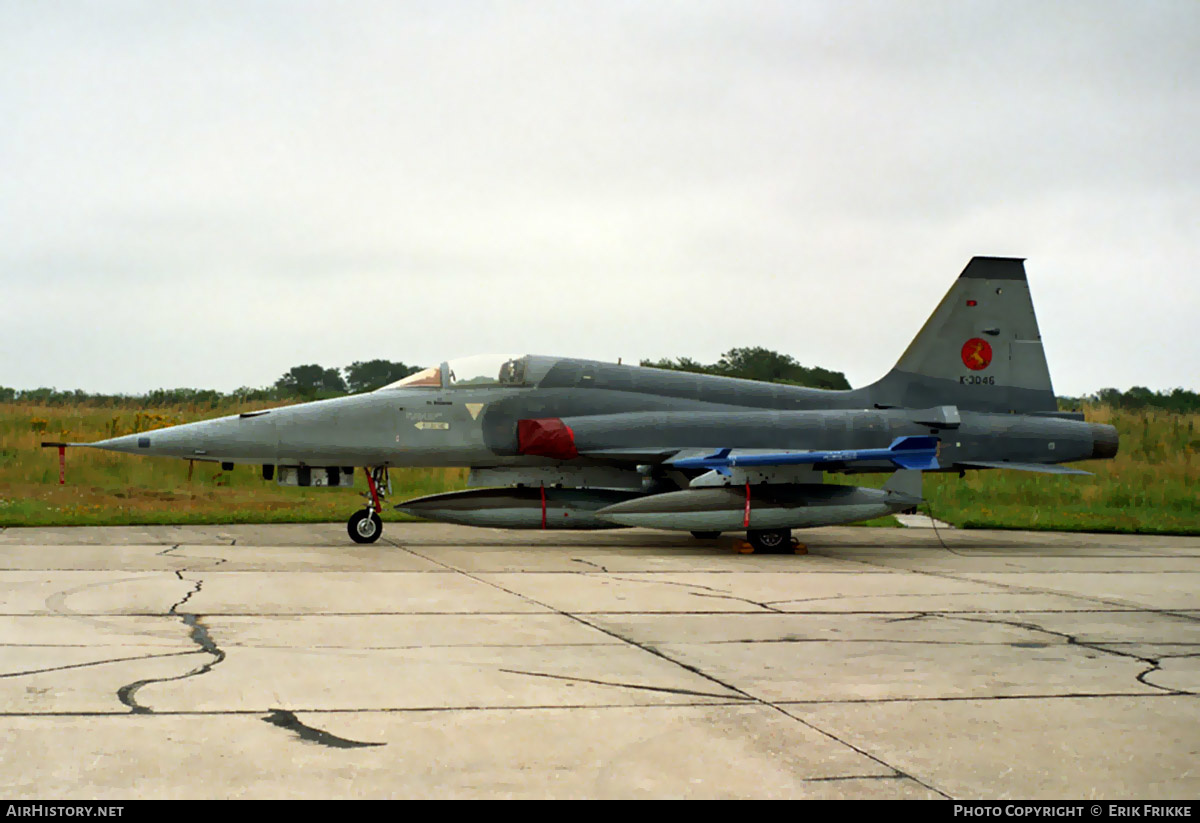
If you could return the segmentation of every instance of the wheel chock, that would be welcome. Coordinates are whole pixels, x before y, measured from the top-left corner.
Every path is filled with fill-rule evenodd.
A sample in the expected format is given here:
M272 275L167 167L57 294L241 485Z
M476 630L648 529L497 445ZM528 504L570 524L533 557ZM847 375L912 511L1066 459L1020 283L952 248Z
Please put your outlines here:
M752 554L756 552L754 548L747 540L739 540L734 543L734 552L740 554ZM791 540L791 546L792 550L795 555L806 555L809 553L807 545L801 542L794 536Z

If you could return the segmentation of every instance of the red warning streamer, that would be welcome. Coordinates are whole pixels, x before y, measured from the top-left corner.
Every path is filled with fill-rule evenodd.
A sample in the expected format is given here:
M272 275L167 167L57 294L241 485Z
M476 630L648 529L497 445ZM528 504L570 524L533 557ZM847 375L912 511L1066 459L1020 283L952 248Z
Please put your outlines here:
M373 503L374 509L378 513L380 510L380 504L375 481L374 480L371 469L369 467L364 469Z
M748 480L745 485L745 503L743 527L748 528L750 524L751 498L750 493L750 485Z

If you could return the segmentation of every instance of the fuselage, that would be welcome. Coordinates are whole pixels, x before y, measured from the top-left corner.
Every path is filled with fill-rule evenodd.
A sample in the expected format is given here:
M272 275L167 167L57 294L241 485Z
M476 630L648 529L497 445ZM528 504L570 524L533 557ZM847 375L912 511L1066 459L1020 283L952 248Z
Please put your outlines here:
M682 449L860 449L883 447L899 436L931 434L940 437L942 471L968 461L1005 461L1052 464L1105 456L1116 445L1113 429L1054 413L1014 414L958 408L878 408L870 387L848 391L832 391L706 375L568 359L528 356L521 359L520 378L509 382L455 381L453 361L437 369L436 382L427 377L422 385L398 385L362 394L225 417L112 439L91 445L132 453L224 462L308 466L439 466L504 467L537 466L560 462L556 457L531 452L518 436L519 420L561 419L570 430L581 462L611 462L619 451L650 463L656 453ZM854 470L889 469L867 465Z

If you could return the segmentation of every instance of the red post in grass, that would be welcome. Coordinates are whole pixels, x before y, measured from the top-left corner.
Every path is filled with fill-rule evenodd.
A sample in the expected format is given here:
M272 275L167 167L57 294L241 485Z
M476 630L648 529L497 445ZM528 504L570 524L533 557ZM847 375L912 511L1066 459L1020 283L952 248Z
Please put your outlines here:
M59 445L58 447L60 474L59 481L60 485L65 485L65 445Z

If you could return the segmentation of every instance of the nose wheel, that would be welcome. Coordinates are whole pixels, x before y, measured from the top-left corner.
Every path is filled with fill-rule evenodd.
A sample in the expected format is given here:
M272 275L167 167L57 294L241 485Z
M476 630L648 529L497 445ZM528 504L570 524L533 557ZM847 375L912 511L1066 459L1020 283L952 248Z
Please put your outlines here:
M356 512L350 517L347 526L349 535L356 543L374 543L382 533L382 520L377 513L369 509L364 509Z
M355 543L366 544L376 542L382 534L382 521L378 512L381 507L380 500L390 492L390 481L386 467L366 467L365 472L367 477L369 492L366 496L367 504L365 508L354 513L348 520L347 530L350 537Z

